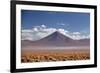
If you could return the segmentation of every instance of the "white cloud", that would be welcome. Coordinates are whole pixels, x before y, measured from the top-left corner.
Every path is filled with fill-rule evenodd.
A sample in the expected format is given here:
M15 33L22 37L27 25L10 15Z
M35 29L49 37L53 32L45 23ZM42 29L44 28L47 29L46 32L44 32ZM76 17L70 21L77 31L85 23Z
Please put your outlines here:
M38 40L47 36L52 33L56 31L56 29L54 28L46 28L46 26L44 25L40 25L42 26L35 26L31 29L26 29L22 30L22 35L21 33L22 39L23 40L35 40L33 41Z
M58 31L65 35L69 32L68 31L64 29L61 29L61 28L56 31Z
M78 32L74 32L70 34L70 37L76 40L82 39L86 39L91 37L88 35L83 35L83 33Z
M33 31L38 31L38 28L33 28Z
M47 27L43 24L43 25L40 26L44 28L45 28Z
M79 32L73 32L73 34L78 35L81 33Z
M67 25L64 23L57 23L57 25L63 26Z
M70 37L71 38L76 40L88 38L91 36L87 35L83 35L82 33L78 32L70 32L64 29L60 28L59 29L53 28L47 28L46 25L43 25L39 26L35 26L31 29L26 29L22 30L22 35L21 33L22 39L23 40L35 40L33 41L41 39L47 36L56 31L58 31L66 36Z
M57 25L62 26L70 27L69 26L69 24L61 23L57 23Z
M47 28L42 30L43 31L50 32L54 32L58 30L55 28Z
M60 28L59 30L58 28L58 31L65 32L65 30Z
M64 26L66 24L62 23L60 25Z

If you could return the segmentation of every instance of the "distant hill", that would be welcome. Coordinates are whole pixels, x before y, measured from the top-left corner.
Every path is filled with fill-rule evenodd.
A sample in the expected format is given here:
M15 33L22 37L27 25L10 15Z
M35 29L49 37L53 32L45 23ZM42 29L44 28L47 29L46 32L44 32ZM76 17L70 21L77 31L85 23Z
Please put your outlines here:
M89 46L90 44L90 39L84 39L78 40L74 40L69 37L68 37L57 31L49 35L48 36L36 41L22 40L22 46Z

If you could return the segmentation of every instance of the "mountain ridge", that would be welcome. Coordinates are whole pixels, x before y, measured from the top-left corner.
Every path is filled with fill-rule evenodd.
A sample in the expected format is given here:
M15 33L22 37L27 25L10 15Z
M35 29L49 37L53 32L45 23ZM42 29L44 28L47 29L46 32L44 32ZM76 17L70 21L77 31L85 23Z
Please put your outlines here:
M68 37L57 31L39 40L35 41L23 40L22 43L23 46L28 46L26 45L31 46L29 45L34 46L89 46L90 44L90 39L84 39L78 40L74 40L69 37Z

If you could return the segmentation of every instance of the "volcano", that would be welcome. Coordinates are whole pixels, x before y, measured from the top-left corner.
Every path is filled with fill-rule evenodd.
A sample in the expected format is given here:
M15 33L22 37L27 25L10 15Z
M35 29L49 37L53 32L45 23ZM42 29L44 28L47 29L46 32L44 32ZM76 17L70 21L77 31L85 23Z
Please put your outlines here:
M49 35L48 36L36 41L22 40L22 46L89 46L90 44L90 39L86 39L76 40L71 39L73 38L68 37L57 31Z

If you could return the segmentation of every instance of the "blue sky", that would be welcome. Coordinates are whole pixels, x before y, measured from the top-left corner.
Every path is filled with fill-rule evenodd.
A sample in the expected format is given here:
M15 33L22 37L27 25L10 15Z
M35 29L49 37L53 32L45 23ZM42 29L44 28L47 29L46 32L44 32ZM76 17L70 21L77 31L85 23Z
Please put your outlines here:
M34 26L39 26L43 24L50 28L55 28L59 29L57 28L62 28L71 32L80 32L82 31L89 32L90 28L90 14L88 13L71 12L61 12L47 11L43 11L29 10L21 10L21 25L22 29L30 29Z

